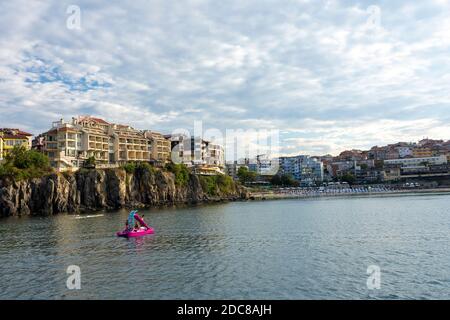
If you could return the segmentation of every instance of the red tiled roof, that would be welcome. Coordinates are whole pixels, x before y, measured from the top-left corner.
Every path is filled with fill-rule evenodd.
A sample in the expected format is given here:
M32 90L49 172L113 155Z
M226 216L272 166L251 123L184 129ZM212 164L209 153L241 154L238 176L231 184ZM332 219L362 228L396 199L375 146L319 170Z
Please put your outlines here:
M33 134L29 133L19 130L18 133L18 134L26 136L33 136Z
M42 134L42 135L49 134L56 134L57 133L57 129L52 129L48 131Z
M80 119L81 121L86 120L91 120L98 123L105 124L109 124L109 123L102 119L89 116L84 116L80 117Z
M32 134L25 132L15 128L0 128L0 132L4 133L5 138L7 135L12 136L18 135L23 136L33 136Z

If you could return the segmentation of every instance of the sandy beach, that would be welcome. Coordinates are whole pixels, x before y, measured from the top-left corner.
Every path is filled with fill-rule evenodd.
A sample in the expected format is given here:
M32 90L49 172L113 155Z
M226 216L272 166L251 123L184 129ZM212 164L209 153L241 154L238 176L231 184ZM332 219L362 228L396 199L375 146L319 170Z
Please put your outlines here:
M329 192L311 191L305 192L302 190L293 190L285 191L275 190L250 192L250 200L264 200L287 199L292 199L296 198L301 199L317 198L336 197L381 197L401 195L422 194L450 194L450 188L433 188L431 189L406 189L383 191L369 191L357 192L350 189L346 190L340 190L343 192Z

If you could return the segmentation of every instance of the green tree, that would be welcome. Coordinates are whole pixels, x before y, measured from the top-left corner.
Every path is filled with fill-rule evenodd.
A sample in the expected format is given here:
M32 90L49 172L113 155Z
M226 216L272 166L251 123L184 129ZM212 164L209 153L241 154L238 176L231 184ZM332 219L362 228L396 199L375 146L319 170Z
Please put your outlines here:
M255 172L249 171L247 167L243 166L238 169L237 175L241 183L244 184L255 181L257 176Z
M282 185L286 186L290 186L294 187L299 185L298 181L295 180L291 175L287 174L283 174L281 177L281 179Z
M234 181L230 176L221 174L220 175L206 176L198 176L204 192L211 196L215 196L220 194L231 194L234 190Z
M95 168L96 162L96 160L94 156L89 157L87 160L84 161L84 167L87 168Z
M135 172L136 168L136 164L132 162L128 163L127 163L123 165L122 164L122 168L128 173L131 174Z
M278 186L282 185L282 183L281 176L277 174L278 175L274 175L271 179L271 181L270 181L272 185Z
M175 176L175 181L176 185L181 186L185 186L189 182L189 178L190 172L186 165L184 164L178 164L170 163L166 165L166 170L173 173Z
M47 156L34 150L28 150L23 146L15 146L7 155L5 158L6 162L15 167L19 169L23 169L36 168L40 169L49 167L49 161Z
M354 175L350 173L346 173L341 177L341 181L343 181L349 183L350 185L354 183L356 179Z
M28 150L23 146L15 146L6 156L4 162L0 166L0 177L8 176L18 180L30 178L37 178L53 171L50 167L48 157L38 151L32 150Z
M283 174L279 175L274 175L271 179L271 183L272 185L283 186L294 187L299 186L299 182L294 179L291 175L287 174Z

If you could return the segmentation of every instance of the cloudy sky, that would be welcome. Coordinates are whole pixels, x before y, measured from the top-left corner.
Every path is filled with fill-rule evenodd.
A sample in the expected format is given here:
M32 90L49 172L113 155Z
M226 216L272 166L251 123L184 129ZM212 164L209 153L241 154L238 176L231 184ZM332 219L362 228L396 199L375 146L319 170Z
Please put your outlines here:
M151 129L169 133L178 128L192 128L195 120L203 122L203 128L232 129L279 129L283 154L312 154L337 153L348 148L363 148L399 141L414 141L423 137L450 139L450 2L444 0L422 1L371 1L263 0L209 1L205 0L115 1L0 1L0 127L18 127L36 134L49 128L50 123L62 117L69 119L74 115L92 114L114 122L130 124L138 129ZM73 11L67 9L71 4L80 7L80 30Z

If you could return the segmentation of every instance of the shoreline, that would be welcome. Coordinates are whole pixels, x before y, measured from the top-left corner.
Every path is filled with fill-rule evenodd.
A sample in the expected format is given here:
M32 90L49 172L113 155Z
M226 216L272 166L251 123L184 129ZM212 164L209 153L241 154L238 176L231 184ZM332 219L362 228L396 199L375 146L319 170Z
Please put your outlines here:
M268 192L249 192L248 197L245 199L235 197L225 198L219 198L215 197L207 200L196 202L183 202L152 205L145 205L139 204L133 205L129 204L119 208L84 209L77 212L61 212L57 215L82 216L97 213L107 213L112 211L129 210L137 208L146 210L151 209L181 208L203 206L208 206L218 204L222 204L234 202L239 202L262 201L304 199L304 200L321 199L341 199L354 197L359 198L377 198L401 196L440 195L450 195L450 187L446 188L420 189L407 190L396 190L380 192L346 193L333 193L299 194L280 193ZM29 217L42 217L42 215L26 215ZM19 215L14 217L20 218L25 216ZM55 215L43 215L46 216L56 216ZM9 217L0 217L4 219Z
M337 198L360 197L387 197L392 196L429 194L442 195L450 195L450 188L435 188L431 189L419 189L407 190L409 189L402 190L384 191L380 192L376 191L372 192L352 193L326 193L304 194L281 193L267 192L250 192L249 200L256 201L272 200L295 199L318 199Z

